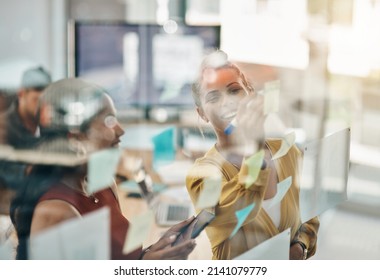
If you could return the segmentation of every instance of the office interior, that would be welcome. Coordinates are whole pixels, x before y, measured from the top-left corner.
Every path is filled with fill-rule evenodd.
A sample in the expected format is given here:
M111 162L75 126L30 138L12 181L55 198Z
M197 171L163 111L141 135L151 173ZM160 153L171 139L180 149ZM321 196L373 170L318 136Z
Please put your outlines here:
M312 260L348 259L363 260L380 258L380 122L380 0L372 0L177 0L0 0L0 88L4 108L15 98L22 72L32 65L42 65L51 72L54 81L67 77L80 76L98 81L115 92L120 101L117 105L119 119L126 131L120 146L132 154L142 157L147 169L167 187L162 193L169 200L186 200L185 177L188 169L197 157L201 156L213 145L215 138L211 128L199 118L191 99L191 87L185 83L177 85L175 81L191 79L193 72L180 75L189 69L184 63L191 63L191 67L196 67L199 57L197 52L184 48L189 53L173 52L157 59L154 54L163 50L151 50L146 56L139 53L148 50L136 47L128 53L127 46L133 46L136 39L124 37L120 61L114 62L117 56L98 58L96 72L91 70L91 61L81 60L79 47L80 38L76 32L81 25L137 25L141 33L149 33L149 26L165 26L168 34L185 25L207 27L218 33L211 43L223 50L245 71L257 90L263 89L266 82L281 80L280 109L277 116L285 126L296 132L296 141L300 146L346 128L350 128L349 164L347 186L347 199L320 214L320 226L317 251ZM175 127L176 157L172 163L153 168L151 137L169 127ZM125 199L122 205L124 214L131 219L148 208L143 199L128 195L129 188L119 190ZM211 259L211 253L206 235L203 232L190 259ZM0 244L14 238L6 209L1 209L0 224ZM102 48L114 48L96 33L94 52ZM165 227L156 226L149 239L156 240ZM137 98L132 102L124 102L123 95L135 91ZM159 85L152 79L162 74L164 78L176 76ZM181 65L174 64L178 58L188 55L196 59L183 60ZM153 61L164 66L154 69ZM128 72L132 79L128 80L122 75ZM196 50L196 41L188 43ZM0 200L8 200L4 191ZM202 36L195 32L192 36ZM82 55L88 55L84 49Z

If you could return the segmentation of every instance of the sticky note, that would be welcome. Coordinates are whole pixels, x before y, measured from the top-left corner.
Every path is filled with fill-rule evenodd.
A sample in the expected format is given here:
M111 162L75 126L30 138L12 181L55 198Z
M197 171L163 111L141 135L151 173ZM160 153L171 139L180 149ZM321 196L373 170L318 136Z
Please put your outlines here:
M208 208L211 207L215 206L218 202L220 197L221 191L221 186L222 182L221 177L215 177L213 178L205 178L204 181L204 186L200 194L196 205L195 208L200 209Z
M281 142L281 146L279 150L277 151L275 155L273 155L272 160L277 159L287 154L290 148L294 145L295 141L295 134L296 133L292 132L283 137Z
M271 202L268 207L269 208L281 202L281 201L289 189L292 184L292 176L290 176L285 179L277 184L277 192L275 196L273 197Z
M229 238L231 239L237 232L244 222L250 213L251 213L255 206L255 203L252 204L238 211L237 210L235 214L236 216L238 221L236 226L232 232Z
M257 179L262 166L265 154L264 150L260 150L260 151L256 153L249 158L245 160L245 163L248 167L248 173L245 180L245 184L246 188L247 188L253 184Z
M316 216L321 214L330 209L334 208L348 199L347 191L349 174L350 150L350 141L351 133L349 128L345 128L322 138L305 144L303 153L302 166L302 171L300 179L300 200L301 221L305 222ZM351 184L362 184L360 180L356 181L353 177Z
M88 169L88 192L93 193L110 186L113 182L119 161L121 153L120 149L108 149L106 150L102 150L98 152L91 154L89 158Z
M103 207L98 210L82 216L81 218L71 219L43 232L30 238L30 257L31 259L79 260L105 260L110 259L110 211L108 207Z
M264 88L264 114L266 115L270 113L274 113L279 111L279 106L280 86L280 80L275 80L277 81L273 81L265 83Z
M60 229L60 233L64 246L62 246L62 251L65 259L75 259L79 260L96 259L110 259L111 252L110 245L110 211L108 207L103 207L96 211L85 215L84 215L74 223L69 223ZM83 236L83 238L78 238L78 236Z
M174 140L175 138L175 129L173 128L169 128L158 134L153 137L152 140L154 145L153 158L153 164L155 168L159 166L159 165L171 163L175 158L175 153L176 153Z
M4 244L0 244L0 260L10 260L14 259L13 252L13 250L11 242L5 242Z
M148 211L144 213L133 218L130 223L123 248L123 254L127 254L133 251L142 245L148 236L154 219L154 214L152 210L148 210Z
M288 229L259 244L241 255L233 259L236 260L289 260L289 250L290 238L291 232L289 227Z
M60 230L62 225L58 225L39 234L34 236L31 236L29 244L29 258L32 260L60 260L64 259L62 248L64 246L63 242L60 238Z

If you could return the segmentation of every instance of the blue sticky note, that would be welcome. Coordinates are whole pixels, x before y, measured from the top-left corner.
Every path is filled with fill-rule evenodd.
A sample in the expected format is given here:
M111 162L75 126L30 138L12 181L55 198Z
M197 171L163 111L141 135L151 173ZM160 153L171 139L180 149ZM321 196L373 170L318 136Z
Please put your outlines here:
M113 183L114 175L116 172L120 157L121 153L119 149L115 148L113 149L101 150L101 151L91 154L89 158L88 167L88 192L93 193L109 186Z
M119 184L118 185L119 188L127 192L132 193L137 193L141 194L141 189L136 181L132 180L128 181L125 181ZM152 190L154 193L158 193L161 192L167 188L167 185L159 183L153 183Z
M236 227L234 229L231 234L229 238L231 239L237 232L248 216L251 213L255 206L255 203L252 204L240 210L236 211L236 213L235 214L238 220Z
M290 176L285 179L277 184L277 192L275 196L273 198L268 208L270 208L278 203L280 203L283 198L289 189L292 184L292 176Z
M154 167L156 167L162 164L166 164L170 163L174 161L176 152L175 147L174 138L175 140L175 128L169 128L158 134L152 138L152 139L154 146L153 159L153 163Z

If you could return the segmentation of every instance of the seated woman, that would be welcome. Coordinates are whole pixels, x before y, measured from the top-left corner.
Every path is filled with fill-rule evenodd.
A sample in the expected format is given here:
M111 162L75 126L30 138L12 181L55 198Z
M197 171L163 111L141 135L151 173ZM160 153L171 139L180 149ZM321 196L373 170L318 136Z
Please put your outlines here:
M186 181L187 189L195 205L204 187L204 179L220 174L222 179L221 195L216 206L211 209L217 217L206 229L211 245L214 259L232 259L257 245L291 227L290 259L303 259L311 257L315 253L319 223L318 219L314 218L302 225L300 218L299 200L298 163L302 153L293 145L285 156L272 161L272 157L280 148L282 139L264 139L264 130L263 97L257 95L240 69L228 60L227 55L222 51L216 51L205 58L202 64L199 79L193 86L193 95L199 116L206 122L211 124L217 138L216 144L201 158L197 159L187 176ZM247 166L244 160L262 149L265 153L264 160L256 181L246 186ZM290 188L281 203L269 209L266 205L277 193L277 183L290 176L293 178ZM255 206L235 235L231 234L237 223L235 212L251 205L255 202ZM233 120L238 124L232 133L227 133L226 129Z
M41 101L41 139L36 149L46 153L53 152L60 156L50 160L56 160L56 164L42 164L33 166L26 185L18 191L17 197L13 200L11 208L11 217L17 231L19 243L17 250L17 259L28 259L27 241L30 237L67 220L78 217L107 206L110 210L111 259L186 259L195 247L195 241L186 236L178 246L172 245L182 228L188 225L194 219L191 218L170 228L159 241L144 251L141 247L126 255L122 252L125 238L129 227L129 222L122 214L119 204L115 184L93 194L88 193L87 186L87 170L86 155L104 149L117 147L124 132L117 120L114 106L112 100L102 88L78 79L63 79L50 85L43 94ZM78 159L77 164L73 162L65 166L63 158L74 161ZM86 231L82 235L77 238L86 238Z

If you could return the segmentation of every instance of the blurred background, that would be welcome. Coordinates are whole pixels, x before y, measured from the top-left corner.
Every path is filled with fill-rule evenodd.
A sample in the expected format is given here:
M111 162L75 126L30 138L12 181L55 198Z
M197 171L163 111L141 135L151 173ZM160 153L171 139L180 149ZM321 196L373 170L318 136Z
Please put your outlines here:
M380 41L380 0L137 0L0 0L0 106L4 110L15 97L23 71L33 65L42 65L51 71L53 80L76 76L95 81L108 89L116 102L120 118L127 131L123 146L132 149L151 149L151 144L146 138L154 129L175 125L177 149L190 160L206 150L213 144L213 135L209 128L198 119L191 99L190 86L202 55L214 48L220 48L241 66L257 89L262 89L267 81L281 80L280 109L278 115L285 126L296 130L296 142L300 144L320 138L347 127L351 128L350 162L347 191L348 200L322 214L318 250L313 259L380 259ZM204 139L199 133L198 126L204 129Z

